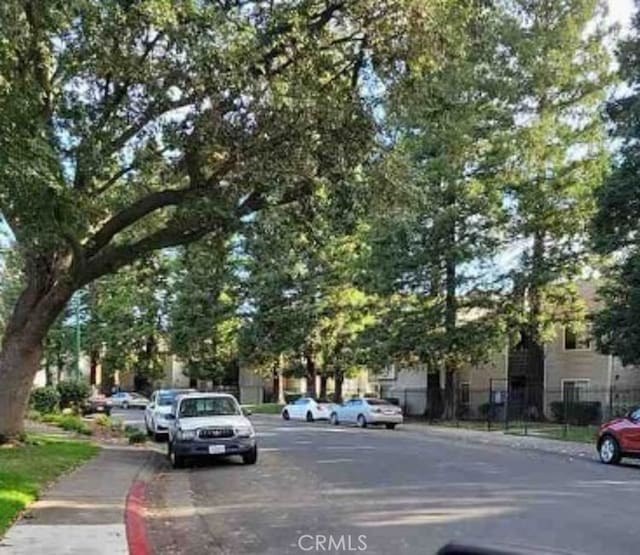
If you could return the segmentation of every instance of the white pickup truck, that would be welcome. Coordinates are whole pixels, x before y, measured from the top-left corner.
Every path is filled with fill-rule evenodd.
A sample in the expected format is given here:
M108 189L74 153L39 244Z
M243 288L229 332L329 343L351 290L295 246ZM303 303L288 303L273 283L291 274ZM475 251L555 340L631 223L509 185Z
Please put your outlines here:
M171 411L166 417L169 424L168 456L174 468L182 467L186 459L191 457L240 455L246 465L257 463L258 450L253 426L233 396L219 393L189 393L176 397Z

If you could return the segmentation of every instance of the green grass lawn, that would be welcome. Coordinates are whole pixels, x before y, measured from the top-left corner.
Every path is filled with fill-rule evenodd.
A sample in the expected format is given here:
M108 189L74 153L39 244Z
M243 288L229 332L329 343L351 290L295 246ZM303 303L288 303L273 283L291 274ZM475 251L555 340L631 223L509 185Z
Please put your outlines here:
M87 442L69 440L52 436L29 434L26 444L18 446L0 446L0 536L3 535L20 512L37 498L41 489L61 475L96 455L100 448Z
M280 414L281 411L284 405L282 405L275 403L263 403L265 404L249 405L243 405L243 407L251 410L255 414Z

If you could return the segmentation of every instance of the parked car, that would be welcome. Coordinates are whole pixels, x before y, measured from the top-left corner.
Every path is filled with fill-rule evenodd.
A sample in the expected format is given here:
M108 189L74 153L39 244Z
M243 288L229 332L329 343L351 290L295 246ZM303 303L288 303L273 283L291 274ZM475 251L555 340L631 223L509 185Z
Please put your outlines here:
M168 456L174 468L182 467L187 457L240 455L245 464L256 464L258 455L258 449L252 424L245 416L240 406L234 397L228 394L216 393L189 393L176 396L171 411L167 416L169 424Z
M112 406L110 400L105 395L99 394L91 397L85 401L82 407L82 415L97 414L105 414L108 416L110 415Z
M283 419L287 420L294 419L304 420L311 422L318 420L328 420L330 412L330 403L322 403L307 397L301 397L283 407L281 414Z
M144 417L146 430L149 435L153 435L154 439L157 441L168 435L169 421L165 418L171 411L173 403L177 395L196 392L192 389L169 389L167 390L158 390L153 393L150 398L149 403L146 407Z
M597 441L597 448L601 461L606 464L618 464L623 457L640 458L640 407L632 410L624 417L612 420L602 425L599 430Z
M149 404L149 400L145 397L135 392L119 392L112 395L110 399L112 406L119 407L124 409L133 408L144 409Z
M335 425L342 423L352 423L364 428L371 424L383 424L389 429L394 429L396 425L403 423L403 417L401 409L385 400L374 398L357 398L346 401L344 404L336 404L332 406L330 416L330 422Z

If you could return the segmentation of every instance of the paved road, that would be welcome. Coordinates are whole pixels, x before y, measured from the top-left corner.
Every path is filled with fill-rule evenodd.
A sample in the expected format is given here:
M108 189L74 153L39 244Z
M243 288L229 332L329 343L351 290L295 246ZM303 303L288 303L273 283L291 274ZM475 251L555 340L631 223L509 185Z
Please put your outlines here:
M135 427L141 430L145 430L144 419L144 410L136 408L123 409L113 407L111 414L112 418L124 421L125 425Z
M542 554L543 547L584 554L635 554L640 544L640 528L636 509L640 493L640 468L632 465L616 468L563 456L445 440L427 433L331 427L325 424L287 423L268 417L253 417L260 440L260 459L256 467L244 466L235 461L202 463L188 469L173 472L163 460L151 488L150 536L157 553L218 554L346 553L359 551L369 554L430 554L449 541L527 545ZM329 549L328 536L344 550Z

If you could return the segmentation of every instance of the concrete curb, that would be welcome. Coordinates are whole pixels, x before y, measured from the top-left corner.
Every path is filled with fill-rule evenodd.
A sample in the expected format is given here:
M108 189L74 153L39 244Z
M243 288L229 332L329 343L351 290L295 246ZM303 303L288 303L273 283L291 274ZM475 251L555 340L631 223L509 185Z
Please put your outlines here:
M127 496L125 508L125 521L127 541L129 549L130 555L150 555L152 552L148 537L145 521L145 502L147 491L147 483L140 480L135 480L132 485Z
M153 552L149 538L146 516L148 495L148 487L156 467L156 458L157 452L150 450L147 460L139 471L132 483L129 489L126 500L124 515L127 542L130 555L151 555Z

